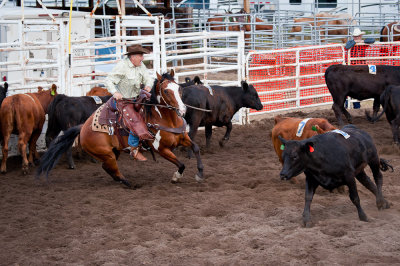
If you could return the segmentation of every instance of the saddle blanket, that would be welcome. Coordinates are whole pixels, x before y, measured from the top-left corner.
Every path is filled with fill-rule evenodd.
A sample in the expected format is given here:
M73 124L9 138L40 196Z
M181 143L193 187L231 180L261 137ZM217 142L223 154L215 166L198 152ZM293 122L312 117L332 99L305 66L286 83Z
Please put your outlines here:
M101 111L105 106L105 104L103 104L95 111L91 127L93 131L107 133L109 133L109 127L106 125L101 125L99 122L99 118Z
M117 132L114 132L114 128L111 129L108 125L104 124L101 124L99 121L100 114L102 110L106 105L107 104L103 104L95 111L93 119L91 126L91 129L96 132L100 132L110 134L110 132L114 133L110 135L113 135ZM128 136L129 134L127 131L122 128L117 129L119 130L118 132L120 136Z

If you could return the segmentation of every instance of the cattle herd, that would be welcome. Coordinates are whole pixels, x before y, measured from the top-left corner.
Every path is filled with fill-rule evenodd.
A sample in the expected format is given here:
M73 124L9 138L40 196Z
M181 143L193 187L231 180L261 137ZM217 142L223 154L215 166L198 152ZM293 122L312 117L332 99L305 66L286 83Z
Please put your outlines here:
M317 186L330 190L347 186L351 202L356 206L360 221L369 221L361 206L356 185L356 179L375 195L378 209L387 209L391 205L386 201L382 192L383 179L381 171L393 170L389 162L379 156L373 140L366 132L351 124L338 129L323 118L297 118L276 116L271 138L276 153L282 165L280 178L284 180L294 180L297 175L304 173L306 177L305 205L303 215L303 223L306 227L311 225L310 205ZM85 122L97 108L107 101L111 96L93 96L71 97L57 93L55 85L48 92L40 88L38 93L19 94L6 97L8 85L6 82L0 89L1 115L1 137L3 149L3 158L1 171L5 173L8 148L8 139L11 132L19 135L18 147L22 155L26 154L26 146L29 141L29 164L33 164L36 157L36 141L42 128L45 114L49 114L46 142L48 146L57 145L59 133ZM371 72L369 66L356 66L332 65L325 71L325 80L334 102L332 107L339 126L343 126L342 114L344 114L348 122L352 124L352 118L344 106L347 96L360 100L374 98L372 118L366 111L367 119L372 122L376 121L385 113L392 130L394 143L399 144L400 102L400 67L392 66L376 66L375 71ZM222 148L230 136L232 128L232 118L237 111L243 107L261 110L263 106L254 87L246 82L237 87L212 86L204 85L197 76L194 80L187 78L185 83L180 84L182 101L187 105L187 111L184 116L189 127L188 134L193 141L195 139L198 127L205 126L206 148L209 148L213 126L221 127L226 126L225 136L219 142ZM75 168L70 149L68 149L68 158L69 168ZM102 95L108 92L97 87L93 94ZM374 182L370 178L365 171L367 164L371 170ZM28 167L28 160L24 159L23 170L26 174ZM378 115L380 104L384 110ZM22 106L32 106L27 108Z

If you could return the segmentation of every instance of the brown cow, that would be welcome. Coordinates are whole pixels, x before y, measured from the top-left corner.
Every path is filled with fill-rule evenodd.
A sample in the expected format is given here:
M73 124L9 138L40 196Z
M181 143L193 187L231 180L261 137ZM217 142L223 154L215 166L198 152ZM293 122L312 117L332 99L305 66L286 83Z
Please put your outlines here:
M57 86L53 84L51 90L44 90L40 86L37 93L26 93L13 95L5 98L0 108L1 126L1 130L3 137L2 141L3 149L3 156L1 164L1 172L6 173L6 165L8 154L8 144L11 133L18 134L18 148L22 158L22 170L25 175L28 171L28 163L33 164L34 160L39 158L36 148L36 143L41 133L48 107L56 95ZM29 159L28 161L26 149L29 142Z
M109 91L105 88L101 87L93 87L90 91L86 93L86 96L111 96L112 94L108 92Z
M299 140L306 139L318 134L322 134L328 131L336 129L337 128L329 123L326 119L322 118L310 118L306 123L303 129L301 136L296 136L297 130L298 132L299 125L303 120L302 118L286 117L277 116L273 119L275 120L275 125L272 130L271 137L274 147L275 151L278 156L280 162L283 164L282 156L283 150L280 149L282 144L278 137L280 136L287 140ZM295 184L298 181L292 179Z

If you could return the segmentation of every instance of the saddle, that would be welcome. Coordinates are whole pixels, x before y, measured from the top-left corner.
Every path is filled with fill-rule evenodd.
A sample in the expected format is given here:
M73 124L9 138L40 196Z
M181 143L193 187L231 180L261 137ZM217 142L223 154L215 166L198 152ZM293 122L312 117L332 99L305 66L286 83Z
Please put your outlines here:
M145 140L151 140L155 137L148 131L146 124L143 117L140 112L141 107L140 103L142 103L148 96L142 93L137 99L131 100L133 99L122 100L116 101L116 110L113 105L114 98L110 98L105 104L103 108L102 108L98 117L98 123L101 125L107 125L109 130L109 134L112 135L116 132L118 137L119 129L122 128L127 132L131 131L139 137L140 141Z

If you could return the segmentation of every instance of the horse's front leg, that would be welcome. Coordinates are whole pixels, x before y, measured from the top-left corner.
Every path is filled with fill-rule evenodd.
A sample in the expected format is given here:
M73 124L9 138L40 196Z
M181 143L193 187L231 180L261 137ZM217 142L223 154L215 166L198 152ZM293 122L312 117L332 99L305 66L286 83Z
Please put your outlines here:
M159 149L158 151L159 153L162 157L176 165L178 167L178 171L175 172L171 180L172 183L177 183L183 176L184 168L185 170L185 165L177 159L176 155L168 148L163 148L165 149Z

